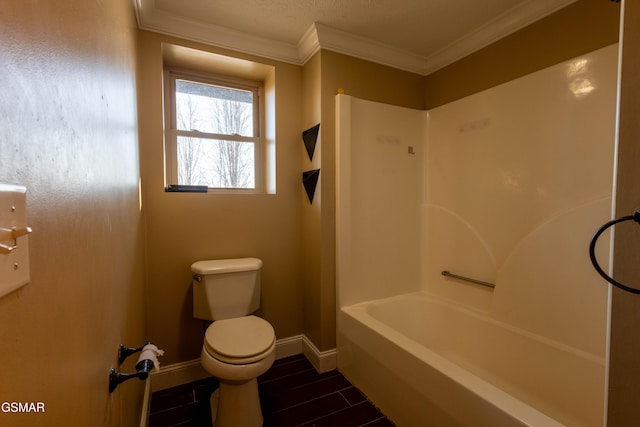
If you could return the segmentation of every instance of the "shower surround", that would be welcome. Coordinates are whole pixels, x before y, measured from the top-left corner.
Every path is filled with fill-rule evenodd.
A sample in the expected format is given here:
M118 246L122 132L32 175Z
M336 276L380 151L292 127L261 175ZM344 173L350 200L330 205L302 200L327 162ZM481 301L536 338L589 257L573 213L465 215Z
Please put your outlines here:
M340 95L336 98L337 138L337 225L338 367L401 427L436 422L441 425L549 425L555 421L563 425L601 426L604 418L607 288L589 264L588 245L593 231L611 217L614 158L617 73L617 45L613 45L426 112L391 106ZM445 271L495 284L495 289L441 275ZM605 238L596 250L605 265L610 251Z

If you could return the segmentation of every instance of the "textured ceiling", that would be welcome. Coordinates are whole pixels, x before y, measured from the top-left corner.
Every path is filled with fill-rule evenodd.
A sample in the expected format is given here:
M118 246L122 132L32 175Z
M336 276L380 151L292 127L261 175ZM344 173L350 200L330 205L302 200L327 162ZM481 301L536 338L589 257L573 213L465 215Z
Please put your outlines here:
M423 58L427 58L488 27L502 25L502 29L495 30L508 33L541 17L571 3L576 0L135 0L141 27L197 39L207 38L205 28L210 28L211 42L224 37L226 45L233 44L233 39L264 40L286 46L298 46L314 23L380 46ZM200 28L198 35L189 37L190 26ZM145 15L150 23L145 24Z

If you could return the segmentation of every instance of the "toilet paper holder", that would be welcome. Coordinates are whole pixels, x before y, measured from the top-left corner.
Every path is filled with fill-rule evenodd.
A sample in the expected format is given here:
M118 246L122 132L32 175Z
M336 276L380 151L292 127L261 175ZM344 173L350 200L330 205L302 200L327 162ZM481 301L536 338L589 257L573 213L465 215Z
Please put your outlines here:
M149 342L148 342L143 345L143 346L136 348L130 347L126 347L123 343L119 344L118 356L118 360L119 364L122 364L127 357L138 352L141 352L146 345L149 345L153 343Z
M118 372L115 368L111 368L109 374L109 392L111 393L116 389L118 385L132 378L138 378L141 380L146 380L150 372L155 368L159 368L159 363L157 357L163 355L164 351L159 349L149 341L148 343L138 348L134 348L126 347L122 344L119 345L118 358L120 365L129 356L140 351L141 353L135 367L136 371L132 373L126 373Z
M140 380L144 380L148 378L149 373L153 368L153 361L149 360L143 360L136 364L136 372L127 374L128 373L122 373L117 371L113 368L111 368L109 378L109 392L112 393L117 387L120 384L131 378L139 378Z

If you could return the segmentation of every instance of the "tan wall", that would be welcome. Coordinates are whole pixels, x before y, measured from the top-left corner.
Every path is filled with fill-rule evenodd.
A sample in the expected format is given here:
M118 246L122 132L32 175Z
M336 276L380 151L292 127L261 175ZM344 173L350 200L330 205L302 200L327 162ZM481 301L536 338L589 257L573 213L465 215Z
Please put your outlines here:
M140 422L143 381L123 383L112 395L108 391L109 368L117 366L117 344L140 345L144 342L143 241L138 192L139 179L135 79L135 39L137 31L131 3L127 0L100 2L43 0L39 1L10 0L3 2L0 17L0 112L0 182L21 184L27 186L28 224L34 231L29 238L31 283L0 299L0 401L44 402L45 413L11 414L0 412L0 426L132 426ZM133 370L134 362L124 364L123 370Z
M617 42L618 38L620 8L618 4L601 0L580 0L555 13L524 28L462 59L427 76L426 81L426 108L432 108L514 79L580 55Z
M626 0L624 8L621 70L616 203L616 217L630 215L640 207L640 172L638 166L640 155L640 129L638 118L640 111L640 64L637 53L640 48L640 3ZM611 304L608 421L608 426L628 426L637 424L640 414L639 400L640 392L640 297L613 287ZM631 287L640 289L640 226L631 222L616 225L614 249L613 276L616 280Z
M322 183L319 179L312 203L310 203L306 193L303 197L301 213L302 225L302 231L301 235L303 252L304 304L304 333L316 346L320 345L322 332L326 326L322 321L321 271L322 265L322 243L323 239L322 230ZM321 123L316 145L312 160L304 149L301 162L303 172L321 168L322 151L321 140L322 136L325 131L325 124L321 122L321 56L318 51L303 67L303 96L302 100L303 112L303 131ZM320 174L321 178L323 173L322 169Z
M302 67L255 58L149 32L141 31L140 36L140 75L139 79L140 113L140 138L143 208L146 218L147 278L146 311L148 336L165 350L164 363L173 363L200 358L203 337L202 321L193 318L190 264L198 260L241 257L258 257L264 261L262 276L262 307L259 313L275 327L277 339L303 333L303 308L301 270L300 209L303 192L300 175L300 156L304 148L301 137L301 91ZM262 195L170 193L164 192L162 117L162 41L264 63L275 67L275 101L277 177L277 194Z

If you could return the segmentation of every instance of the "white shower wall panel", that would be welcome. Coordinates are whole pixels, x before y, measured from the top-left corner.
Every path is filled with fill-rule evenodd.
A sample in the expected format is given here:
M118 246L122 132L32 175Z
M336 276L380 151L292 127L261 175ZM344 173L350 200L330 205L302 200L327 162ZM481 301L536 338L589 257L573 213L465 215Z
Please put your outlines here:
M587 249L592 232L610 217L614 156L617 70L617 45L613 45L429 111L422 218L424 230L422 289L490 313L494 318L604 358L607 296L606 287L590 266ZM495 290L445 278L440 273L445 270L497 284ZM600 259L606 263L608 250L606 243L598 247Z
M396 294L417 291L420 285L420 226L423 173L424 145L426 138L426 112L367 101L345 96L337 104L337 118L349 124L350 135L338 134L339 144L337 157L338 183L339 239L338 250L348 254L338 266L342 274L348 274L357 279L350 281L350 286L339 293L340 304L348 305L366 300L381 298Z

